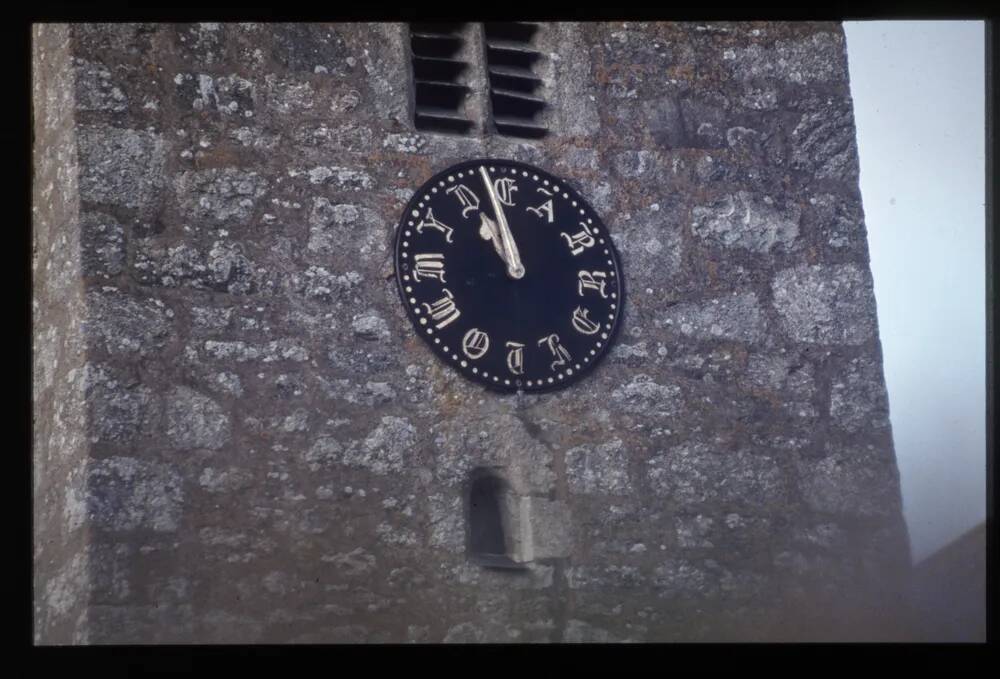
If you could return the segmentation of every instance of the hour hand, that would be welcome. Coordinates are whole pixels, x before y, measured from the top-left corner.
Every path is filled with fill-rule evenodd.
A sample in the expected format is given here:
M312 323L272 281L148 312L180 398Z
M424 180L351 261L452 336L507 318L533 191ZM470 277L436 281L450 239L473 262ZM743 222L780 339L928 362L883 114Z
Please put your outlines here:
M496 194L493 183L485 166L481 166L479 170L494 210L499 238L504 251L504 259L507 265L508 274L511 278L518 279L522 278L525 273L514 238L510 231L501 203Z
M507 264L505 253L501 241L498 225L488 216L481 212L481 225L479 231L480 236L485 240L491 241L498 255L506 266Z

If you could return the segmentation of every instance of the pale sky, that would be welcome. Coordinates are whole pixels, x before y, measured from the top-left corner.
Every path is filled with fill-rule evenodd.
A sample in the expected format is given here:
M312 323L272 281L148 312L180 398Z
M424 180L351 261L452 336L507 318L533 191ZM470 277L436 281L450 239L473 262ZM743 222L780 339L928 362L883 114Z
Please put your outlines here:
M874 21L844 22L861 166L861 182L894 439L913 556L918 561L985 519L985 318L984 23L979 21Z

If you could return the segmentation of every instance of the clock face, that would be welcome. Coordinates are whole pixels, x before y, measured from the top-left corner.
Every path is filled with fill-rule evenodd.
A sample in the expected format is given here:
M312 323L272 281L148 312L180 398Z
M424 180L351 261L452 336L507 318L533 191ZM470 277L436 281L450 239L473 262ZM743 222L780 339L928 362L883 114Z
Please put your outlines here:
M402 300L416 331L440 358L464 376L494 390L538 392L565 388L593 369L615 338L622 314L624 295L621 266L607 228L589 204L565 181L535 167L509 160L481 159L460 163L440 172L419 188L405 209L396 236L395 267Z

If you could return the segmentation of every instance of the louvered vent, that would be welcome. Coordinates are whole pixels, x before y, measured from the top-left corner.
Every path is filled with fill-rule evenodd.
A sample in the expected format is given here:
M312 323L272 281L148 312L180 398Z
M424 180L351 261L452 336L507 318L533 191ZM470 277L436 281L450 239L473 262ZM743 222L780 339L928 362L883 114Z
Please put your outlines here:
M545 136L548 130L543 118L547 104L541 93L543 83L535 70L543 54L532 46L539 28L539 24L522 22L484 23L487 65L489 77L493 121L498 132L505 135L529 138L539 138Z
M412 63L414 82L414 121L416 129L441 132L468 133L473 123L464 115L464 103L470 89L462 82L468 65L461 57L465 41L461 35L462 23L410 23Z

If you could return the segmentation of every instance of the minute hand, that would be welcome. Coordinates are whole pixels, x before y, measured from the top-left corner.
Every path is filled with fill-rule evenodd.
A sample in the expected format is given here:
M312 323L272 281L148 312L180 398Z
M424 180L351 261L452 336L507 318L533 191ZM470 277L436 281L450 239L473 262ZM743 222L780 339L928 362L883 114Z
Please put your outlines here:
M511 233L503 210L485 166L480 166L480 171L494 210L507 262L508 274L511 278L518 279L522 278L526 272L520 259L516 244Z

